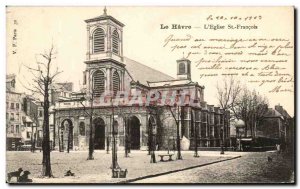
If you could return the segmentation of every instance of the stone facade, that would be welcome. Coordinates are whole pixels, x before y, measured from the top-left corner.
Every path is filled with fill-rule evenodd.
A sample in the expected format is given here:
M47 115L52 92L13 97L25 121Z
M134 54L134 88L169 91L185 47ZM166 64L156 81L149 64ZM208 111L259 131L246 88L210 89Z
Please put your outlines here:
M172 77L123 56L123 24L114 18L107 15L106 11L101 16L86 20L87 26L87 39L86 68L83 73L83 87L79 93L72 93L71 99L62 99L55 103L54 113L55 121L55 143L59 149L84 150L88 148L91 127L95 150L111 148L112 127L116 131L118 148L122 149L128 142L131 149L146 150L149 142L149 136L154 136L153 139L158 149L173 149L177 135L177 123L179 128L180 138L185 137L189 142L188 150L195 147L195 137L199 138L197 147L220 147L222 140L228 140L228 124L224 124L224 111L217 107L207 104L204 99L204 87L195 82L191 81L191 61L185 58L177 60L177 78ZM110 94L103 98L102 94Z

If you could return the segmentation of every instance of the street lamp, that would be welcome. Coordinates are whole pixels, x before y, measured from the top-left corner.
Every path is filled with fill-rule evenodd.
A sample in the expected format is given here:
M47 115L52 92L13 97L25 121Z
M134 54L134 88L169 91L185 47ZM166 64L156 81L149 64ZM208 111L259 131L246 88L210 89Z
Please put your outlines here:
M115 135L118 131L115 131L115 126L119 126L115 124L115 117L114 108L113 97L111 97L112 116L112 124L111 122L112 130L112 164L111 168L112 170L112 178L125 178L127 173L127 169L121 169L118 163L117 158L116 138ZM117 114L116 117L118 117Z
M241 148L241 142L242 132L245 126L245 122L242 120L238 120L235 122L236 134L236 135L237 140L239 136L239 150L242 151Z

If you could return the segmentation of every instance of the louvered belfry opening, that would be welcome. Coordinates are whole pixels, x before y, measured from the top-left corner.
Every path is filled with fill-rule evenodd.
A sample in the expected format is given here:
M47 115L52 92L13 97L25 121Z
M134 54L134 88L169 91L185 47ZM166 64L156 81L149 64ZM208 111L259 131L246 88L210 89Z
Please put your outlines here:
M113 94L115 97L120 88L120 79L119 74L115 71L113 75Z
M185 64L184 63L180 63L179 66L179 74L184 74L185 72Z
M104 94L105 88L105 77L103 72L101 71L96 71L93 76L93 89L94 97L100 97L103 92Z
M100 28L99 28L95 30L93 37L93 47L94 53L103 52L104 52L105 36L104 30Z
M117 31L115 30L114 30L112 38L112 41L113 45L112 43L113 50L112 48L113 52L114 53L119 54L119 35Z

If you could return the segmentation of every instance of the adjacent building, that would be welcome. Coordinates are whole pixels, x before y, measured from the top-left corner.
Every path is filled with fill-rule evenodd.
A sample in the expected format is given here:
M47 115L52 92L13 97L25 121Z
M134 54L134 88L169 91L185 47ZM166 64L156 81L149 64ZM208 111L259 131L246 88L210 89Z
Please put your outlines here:
M16 84L16 76L13 74L6 76L6 130L7 146L7 150L16 150L22 143L22 133L24 129L24 126L22 118L24 115L22 109L22 100L23 94L21 93L16 92L15 86Z
M268 108L264 115L260 120L257 125L248 125L249 128L253 128L253 132L248 133L245 137L245 122L240 120L231 122L230 141L230 147L236 147L241 148L242 145L244 150L259 150L274 149L277 144L282 144L282 146L291 146L294 141L294 120L281 105L277 105L273 108ZM240 128L236 128L237 123ZM240 123L243 122L243 124Z

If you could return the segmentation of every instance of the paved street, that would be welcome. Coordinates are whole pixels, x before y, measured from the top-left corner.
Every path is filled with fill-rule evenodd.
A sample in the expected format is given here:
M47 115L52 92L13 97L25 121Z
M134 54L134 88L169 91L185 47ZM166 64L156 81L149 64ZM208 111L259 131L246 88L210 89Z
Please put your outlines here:
M294 175L291 171L293 166L291 158L284 157L274 152L254 152L245 154L240 158L232 160L206 166L189 170L166 175L137 181L134 183L163 183L167 182L172 183L271 183L292 182ZM272 162L268 162L267 159L268 155L273 158Z
M228 159L239 156L241 153L233 152L221 156L219 152L199 152L201 157L199 158L193 158L193 151L182 152L183 160L164 162L160 162L157 155L157 163L150 163L150 157L146 151L132 151L129 158L124 158L124 151L118 152L118 161L121 168L128 168L128 175L126 179L111 179L111 154L108 154L104 151L96 151L94 156L95 160L86 160L88 152L73 151L69 153L52 152L51 155L52 171L55 178L47 179L40 177L42 167L41 163L42 157L42 153L40 152L33 153L29 152L7 152L7 172L14 171L21 167L25 170L29 170L31 173L30 178L32 178L35 183L45 183L49 182L56 183L107 183L124 181L161 173L183 169L189 167L205 164ZM75 177L64 177L64 174L68 169L75 173ZM167 153L159 151L155 155Z

